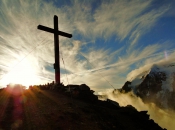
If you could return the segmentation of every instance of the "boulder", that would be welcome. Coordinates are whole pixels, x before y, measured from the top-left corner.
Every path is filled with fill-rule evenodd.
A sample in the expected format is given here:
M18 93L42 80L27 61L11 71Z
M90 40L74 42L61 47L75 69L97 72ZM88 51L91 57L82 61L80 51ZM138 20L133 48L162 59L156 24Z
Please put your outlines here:
M83 91L90 91L90 88L85 84L81 84L79 87L80 90Z

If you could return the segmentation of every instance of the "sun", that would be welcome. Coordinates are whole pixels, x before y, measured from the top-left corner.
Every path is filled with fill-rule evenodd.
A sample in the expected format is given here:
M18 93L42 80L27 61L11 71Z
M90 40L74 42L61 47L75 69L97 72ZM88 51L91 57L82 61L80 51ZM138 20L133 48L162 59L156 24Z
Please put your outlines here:
M37 75L36 77L36 71L35 67L32 67L32 66L29 62L28 60L25 60L23 61L10 70L9 69L9 73L5 75L5 77L3 79L3 84L7 84L6 85L10 83L16 84L20 84L26 86L28 89L29 85L30 85L39 83L40 79L39 79Z

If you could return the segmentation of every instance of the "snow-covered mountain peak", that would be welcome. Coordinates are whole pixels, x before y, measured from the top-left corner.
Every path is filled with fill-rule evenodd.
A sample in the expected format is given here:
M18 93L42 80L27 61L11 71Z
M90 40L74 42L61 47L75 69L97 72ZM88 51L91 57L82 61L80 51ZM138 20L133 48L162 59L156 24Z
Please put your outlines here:
M150 73L153 72L160 72L171 73L175 72L175 63L165 63L163 64L153 64L150 69Z
M175 109L175 105L172 102L175 97L175 64L174 62L170 62L164 63L166 62L162 63L159 63L145 66L141 67L138 69L134 70L128 74L127 79L127 81L122 88L121 91L127 92L132 91L138 96L142 98L144 101L149 102L153 102L162 107L167 108L169 107Z
M142 83L147 76L147 75L156 81L160 80L161 84L161 88L164 90L173 91L173 85L175 82L174 75L175 77L175 63L173 62L169 63L169 62L167 63L163 62L165 63L160 63L149 65L144 66L139 68L140 69L136 69L130 72L127 77L127 81L131 82L131 84L129 86L132 88L136 87Z

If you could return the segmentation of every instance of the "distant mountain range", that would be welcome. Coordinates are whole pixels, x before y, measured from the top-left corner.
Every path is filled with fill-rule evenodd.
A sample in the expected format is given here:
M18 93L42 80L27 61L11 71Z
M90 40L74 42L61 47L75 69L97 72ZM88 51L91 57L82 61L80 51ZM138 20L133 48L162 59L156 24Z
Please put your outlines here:
M125 93L129 93L127 92L133 91L133 93L139 97L146 103L155 103L158 107L166 109L174 109L175 111L175 105L174 101L175 97L175 63L158 63L160 64L155 64L145 69L135 70L135 73L133 70L134 75L132 78L131 77L129 82L128 80L120 90L120 92Z

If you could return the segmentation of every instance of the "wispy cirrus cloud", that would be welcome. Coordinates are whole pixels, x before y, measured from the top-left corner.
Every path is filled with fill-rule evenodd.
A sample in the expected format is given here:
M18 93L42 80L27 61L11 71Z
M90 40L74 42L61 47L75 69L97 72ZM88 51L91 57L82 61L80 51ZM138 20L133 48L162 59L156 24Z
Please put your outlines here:
M62 70L61 79L65 84L67 83L65 75L66 73L70 83L78 83L76 84L86 83L97 90L101 90L107 88L111 88L110 83L119 88L125 81L127 73L133 69L132 65L139 66L154 61L155 57L150 58L147 56L156 54L164 49L164 45L154 44L146 47L142 46L143 48L136 46L140 44L138 40L155 25L156 21L163 16L168 9L168 6L161 6L157 9L151 8L152 1L127 1L123 0L115 1L101 1L97 6L92 6L95 1L85 2L75 0L68 4L59 6L54 3L56 1L48 2L37 0L32 2L20 0L8 1L4 0L0 2L0 57L0 69L1 79L5 75L14 76L19 70L29 74L23 81L27 80L34 75L38 80L34 82L30 81L31 84L45 83L54 79L54 72L53 65L54 61L53 34L37 30L37 25L40 24L53 28L53 15L59 15L59 29L66 32L73 34L73 38L69 39L60 36L60 57L64 59L66 69L62 61L60 61ZM115 36L115 44L118 44L126 39L128 43L123 45L122 47L114 48L110 42L106 42L105 46L97 42L99 38L106 41ZM8 82L3 78L1 84L7 84ZM163 57L156 56L156 60L159 60ZM98 48L93 46L99 44ZM31 69L33 71L26 71ZM11 71L13 74L9 75ZM148 59L144 61L143 59Z
M90 4L85 3L78 1L73 2L72 9L68 6L65 7L65 11L68 11L68 16L71 23L75 23L74 27L76 31L79 31L79 34L84 36L88 38L96 38L98 37L106 39L110 38L111 36L115 36L116 38L120 40L124 40L125 38L129 38L129 42L132 44L136 43L142 35L149 31L150 29L162 15L168 11L169 7L168 5L166 6L162 6L157 9L158 8L155 9L150 7L152 2L154 2L150 0L148 1L138 1L140 0L132 1L126 1L119 0L117 1L104 1L98 6L92 14L92 9L90 5Z

